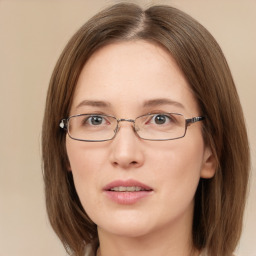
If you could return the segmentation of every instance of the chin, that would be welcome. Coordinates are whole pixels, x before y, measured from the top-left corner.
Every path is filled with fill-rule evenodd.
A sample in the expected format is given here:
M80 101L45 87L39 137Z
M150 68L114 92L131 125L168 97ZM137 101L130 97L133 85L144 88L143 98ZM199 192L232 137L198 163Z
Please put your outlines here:
M118 225L112 225L108 227L99 228L105 231L103 232L108 233L116 236L130 238L136 238L144 236L150 233L150 231L144 227L135 226L129 225L131 224L127 224L122 226Z
M114 235L130 238L144 236L149 233L151 229L149 224L150 222L144 219L142 220L139 219L134 217L134 218L124 216L120 219L118 219L113 216L112 218L109 218L109 221L102 221L102 226L100 222L97 228L105 232L110 233Z

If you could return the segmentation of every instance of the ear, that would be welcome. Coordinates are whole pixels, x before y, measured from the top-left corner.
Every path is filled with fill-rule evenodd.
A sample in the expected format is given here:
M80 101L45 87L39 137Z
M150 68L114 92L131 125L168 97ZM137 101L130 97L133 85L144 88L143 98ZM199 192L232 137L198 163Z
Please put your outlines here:
M65 156L65 163L66 169L68 172L72 172L71 166L67 152L67 149L65 148L66 153L65 151L66 155Z
M201 178L209 179L213 177L214 176L216 171L217 163L216 159L211 150L210 147L205 147L205 149L204 153L202 166L201 171Z
M71 166L69 160L67 156L66 158L66 162L65 166L66 164L66 169L68 172L72 172Z

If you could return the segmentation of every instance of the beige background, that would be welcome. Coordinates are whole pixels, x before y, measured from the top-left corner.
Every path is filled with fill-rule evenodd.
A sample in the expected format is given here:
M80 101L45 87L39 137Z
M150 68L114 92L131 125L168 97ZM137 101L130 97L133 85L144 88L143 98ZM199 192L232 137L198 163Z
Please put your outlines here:
M67 255L52 230L48 222L45 210L40 158L40 137L45 97L48 83L52 70L59 55L70 36L92 15L110 3L118 1L60 0L0 0L0 125L0 234L0 256L23 256ZM245 225L240 245L237 251L237 255L248 256L256 256L256 193L255 189L256 145L256 100L256 0L167 0L165 1L136 1L140 3L161 3L170 4L189 13L208 28L220 44L230 65L241 99L247 122L251 145L253 170L250 194L245 216Z

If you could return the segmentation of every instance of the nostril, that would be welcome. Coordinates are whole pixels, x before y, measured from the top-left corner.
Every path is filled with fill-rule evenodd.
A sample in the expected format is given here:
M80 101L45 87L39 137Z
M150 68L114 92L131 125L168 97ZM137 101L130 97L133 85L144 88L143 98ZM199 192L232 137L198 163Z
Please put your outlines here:
M126 163L126 168L132 167L132 166L136 167L138 164L138 162L137 161L133 161L131 162L127 164ZM125 164L123 163L122 165L122 162L115 161L111 164L113 164L113 166L118 167L120 164L124 167Z
M114 167L115 166L118 166L118 163L117 162L113 162Z

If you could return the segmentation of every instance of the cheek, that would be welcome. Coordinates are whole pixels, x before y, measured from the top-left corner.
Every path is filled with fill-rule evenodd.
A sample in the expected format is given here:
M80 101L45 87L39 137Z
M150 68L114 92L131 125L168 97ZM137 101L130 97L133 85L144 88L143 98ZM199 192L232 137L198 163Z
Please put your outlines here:
M97 150L93 148L89 149L87 148L91 146L80 144L82 143L76 143L76 141L67 141L66 148L67 146L67 153L69 158L71 173L72 171L75 188L81 203L86 212L91 219L94 220L95 211L96 212L100 211L101 205L99 194L100 190L100 186L98 178L99 176L99 171L102 170L102 159L104 158L104 154L98 148Z
M195 139L193 140L184 138L174 141L168 141L164 144L166 142L161 142L162 144L155 145L155 147L150 147L150 157L148 154L148 159L154 167L162 168L168 172L167 170L173 170L174 174L177 171L180 175L187 174L188 170L194 171L196 170L200 172L203 160L204 150L204 144L202 139Z
M91 192L96 191L99 186L97 177L99 176L99 172L102 170L102 166L105 160L105 151L100 149L96 147L92 144L85 144L73 140L67 139L66 145L67 151L68 156L70 164L70 171L72 172L75 186L78 195L83 205L84 200L90 198L95 198L95 194Z
M66 147L69 160L70 164L71 170L75 176L86 177L97 169L100 169L100 166L102 162L105 157L105 150L101 149L98 144L95 144L91 143L91 144L73 140L67 138L66 143Z
M204 145L203 141L200 138L193 141L185 138L176 141L172 141L168 144L167 142L164 148L160 145L162 149L158 148L154 150L151 155L152 155L151 160L149 166L155 166L154 170L154 179L161 182L161 190L165 193L169 193L170 197L181 196L186 194L190 194L189 197L193 197L199 181L203 160Z

